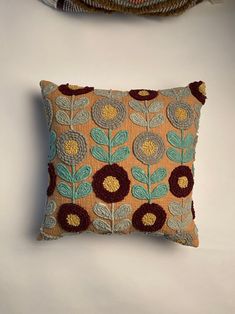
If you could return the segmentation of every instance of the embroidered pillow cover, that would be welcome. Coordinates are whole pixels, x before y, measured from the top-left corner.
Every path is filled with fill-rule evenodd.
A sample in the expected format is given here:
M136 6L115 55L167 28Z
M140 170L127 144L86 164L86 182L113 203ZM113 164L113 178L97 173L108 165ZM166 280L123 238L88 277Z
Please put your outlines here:
M127 234L136 231L164 236L169 239L190 246L198 247L198 234L194 221L195 215L192 198L192 191L194 183L194 170L193 166L201 106L205 103L205 84L201 82L194 82L185 87L162 90L133 89L129 91L105 90L66 84L58 85L47 81L40 81L50 136L50 144L48 169L49 177L48 196L45 215L40 234L41 239L55 239L65 235L87 231L103 234Z
M60 10L72 12L114 12L131 13L141 15L158 15L160 16L175 15L179 14L192 7L203 0L41 0L45 3L52 7L56 8Z

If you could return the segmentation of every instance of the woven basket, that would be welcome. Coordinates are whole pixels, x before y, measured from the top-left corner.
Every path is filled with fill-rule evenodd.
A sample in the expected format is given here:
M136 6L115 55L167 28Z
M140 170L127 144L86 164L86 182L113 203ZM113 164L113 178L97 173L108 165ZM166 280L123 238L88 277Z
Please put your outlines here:
M190 8L203 0L41 0L50 6L64 11L80 13L78 12L95 12L99 11L108 13L109 12L114 12L129 13L141 15L156 15L160 16L177 15L182 13L186 10Z

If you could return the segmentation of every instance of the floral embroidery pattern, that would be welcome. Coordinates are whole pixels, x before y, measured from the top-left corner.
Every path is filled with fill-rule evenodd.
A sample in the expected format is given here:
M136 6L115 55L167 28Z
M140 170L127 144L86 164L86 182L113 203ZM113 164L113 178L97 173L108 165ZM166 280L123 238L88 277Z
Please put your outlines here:
M56 98L56 102L57 106L61 109L56 112L56 119L59 124L66 125L70 126L70 129L73 130L74 126L84 124L88 122L90 118L90 114L88 110L86 110L86 106L90 103L87 97L82 97L76 100L74 95L71 97L59 96ZM78 112L74 115L75 110L76 111Z
M80 133L69 130L65 132L58 138L57 143L57 152L60 159L64 162L69 165L74 165L80 162L85 158L87 151L87 145L85 137Z
M178 198L181 198L181 202L171 202L169 205L169 210L172 215L168 220L167 223L170 228L179 232L186 228L192 221L191 203L191 199L183 199L191 193L194 183L192 171L189 167L183 164L190 162L194 159L196 137L189 133L184 136L184 131L189 129L194 121L194 112L191 106L184 102L184 98L188 97L190 93L190 88L185 88L183 89L176 89L169 92L163 92L164 96L175 98L167 107L167 115L169 120L174 127L180 130L180 134L174 131L169 131L167 134L167 140L172 147L169 147L166 152L169 159L174 162L181 165L173 169L169 178L170 192Z
M136 167L132 167L132 175L137 181L147 185L147 190L141 185L132 185L132 195L136 198L142 200L147 200L148 202L141 205L134 213L132 219L132 223L136 230L147 232L155 232L162 228L166 219L166 214L163 208L159 205L151 202L153 199L157 199L165 196L168 192L168 185L161 183L156 186L152 189L151 186L162 181L166 177L167 173L165 168L157 168L151 175L150 166L155 164L162 158L165 151L164 143L161 137L156 133L150 132L150 128L158 126L164 121L163 115L159 113L150 119L148 114L159 112L163 106L159 101L152 102L149 106L145 99L144 104L132 100L129 105L135 112L130 114L130 118L133 123L146 128L146 131L139 134L135 139L133 145L133 150L135 157L143 163L147 165L147 174L142 168ZM140 113L144 114L145 118L140 114Z
M108 165L103 167L94 174L92 184L93 190L97 197L104 201L108 203L114 203L123 200L125 196L129 193L130 185L130 181L128 177L127 172L121 167L116 164Z
M157 97L158 93L157 91L153 90L149 90L141 89L143 90L137 89L133 90L130 90L129 92L130 96L137 100L143 101L147 100L151 100Z
M167 115L170 121L174 127L181 129L188 129L192 124L194 117L192 107L191 109L190 105L183 103L172 103L168 105L167 110Z
M165 222L166 218L166 213L160 205L156 204L153 204L145 203L140 206L138 210L134 212L132 219L132 222L135 229L145 232L154 232L160 229L161 229Z
M111 130L117 128L124 120L126 116L126 112L125 108L123 104L117 100L113 98L102 98L95 103L92 108L92 116L97 125L103 128L109 129Z
M63 84L58 87L58 90L63 94L67 96L79 95L88 93L94 90L94 88L93 87L89 87L87 86L83 88L81 88L76 85Z
M140 133L136 138L133 144L133 150L136 157L139 160L146 164L152 165L158 162L162 157L165 151L165 147L162 138L158 135L154 133L150 132L146 132Z
M93 209L93 210L96 215L103 219L96 219L93 221L93 225L95 229L102 233L122 233L126 231L131 225L131 221L127 218L131 211L131 207L127 204L123 204L119 206L115 211L114 208L109 209L106 205L101 203L96 203ZM112 206L114 206L113 203Z
M93 220L93 225L98 231L106 233L109 232L121 232L130 227L131 223L128 219L122 220L116 225L113 220L115 217L115 210L114 203L121 201L128 195L130 187L130 181L127 172L120 166L116 163L123 161L129 156L130 152L129 148L121 145L125 144L128 139L128 132L124 130L119 131L112 137L112 131L122 123L126 117L126 111L124 105L116 99L112 97L112 91L110 91L109 98L104 98L96 102L92 108L92 115L93 119L97 125L105 129L108 129L108 134L100 128L93 128L90 133L92 138L97 145L91 148L91 152L92 156L99 161L106 163L108 164L104 166L93 175L92 187L96 197L106 202L111 204L111 209L106 208L110 212L109 219L111 219L111 223L98 219ZM97 215L96 210L98 205L96 204L93 210ZM113 148L116 148L117 146L121 147L112 152ZM106 150L101 146L107 146Z
M206 98L205 83L201 81L197 82L194 82L189 84L189 87L193 96L199 100L202 104L205 104Z
M195 212L191 194L194 184L194 167L195 149L201 108L206 97L203 82L194 82L186 87L163 90L154 90L140 89L125 91L97 89L66 84L59 85L43 80L41 84L50 137L49 141L48 164L49 182L47 191L48 197L44 219L40 230L42 239L55 239L70 233L79 233L87 230L102 234L125 234L136 231L158 235L163 235L171 240L185 245L198 246L198 238L197 229L194 223Z
M171 173L169 180L170 190L172 194L179 198L188 196L192 190L194 183L194 181L191 169L187 166L182 165L175 168Z
M80 206L72 203L67 203L69 204L64 204L60 207L57 218L58 222L62 228L64 230L68 232L73 232L73 233L85 231L88 227L90 223L90 218L86 210Z
M143 103L138 102L138 101L133 100L129 102L130 107L136 112L134 112L130 114L130 118L134 124L144 127L146 127L149 132L150 128L154 128L160 126L164 121L164 117L162 113L157 113L163 108L163 104L161 102L157 101L152 102L148 107L148 105L146 101Z

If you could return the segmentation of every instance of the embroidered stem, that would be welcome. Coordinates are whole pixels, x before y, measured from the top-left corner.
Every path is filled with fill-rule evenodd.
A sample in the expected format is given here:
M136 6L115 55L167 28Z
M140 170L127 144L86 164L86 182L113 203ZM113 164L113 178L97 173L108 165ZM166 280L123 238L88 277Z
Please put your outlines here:
M183 154L184 150L182 147L181 152L181 165L183 165ZM184 134L183 133L183 129L181 129L181 143L183 143L183 138ZM183 221L183 215L180 216L181 222ZM184 201L183 197L182 200L182 206L183 208Z
M111 203L111 231L113 234L114 230L114 207L115 207L114 203Z
M71 103L70 114L70 127L72 131L73 129L73 121L72 123L73 119L73 111L74 103L75 95L72 95Z
M112 150L111 143L112 133L111 129L108 129L108 156L109 164L111 164Z
M148 195L149 197L148 202L151 203L151 193L150 189L151 185L150 180L150 166L148 163L147 168L147 173L148 181L147 185L148 189Z
M184 199L182 197L182 204L181 204L183 208L184 204ZM181 217L181 222L183 222L183 215L181 215L181 216L180 219Z
M147 105L147 101L144 102L146 110L146 115L147 127L146 128L148 132L150 130L149 121L149 114Z
M72 203L75 203L75 184L76 183L72 182ZM74 163L71 165L72 169L72 176L74 179L75 171L75 164Z
M181 152L181 166L183 163L183 154L184 150L182 147ZM181 129L181 143L183 143L183 129Z

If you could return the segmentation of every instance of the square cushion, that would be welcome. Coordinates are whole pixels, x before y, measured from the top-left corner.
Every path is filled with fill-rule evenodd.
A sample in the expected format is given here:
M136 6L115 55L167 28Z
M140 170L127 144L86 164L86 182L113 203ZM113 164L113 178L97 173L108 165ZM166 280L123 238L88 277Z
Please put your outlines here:
M48 160L49 183L47 191L47 204L39 239L56 239L65 235L86 232L102 234L141 232L164 236L169 239L186 245L198 247L197 229L194 221L195 215L192 197L192 191L194 183L194 170L193 166L201 106L205 103L205 84L201 81L192 83L185 87L161 90L135 89L128 91L106 90L67 84L57 85L48 81L40 81L50 136L50 148Z

